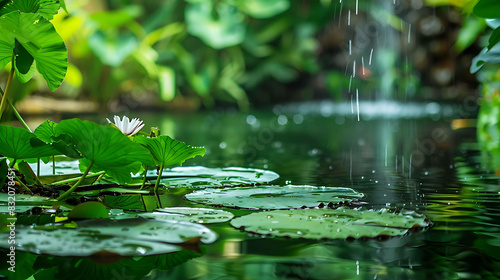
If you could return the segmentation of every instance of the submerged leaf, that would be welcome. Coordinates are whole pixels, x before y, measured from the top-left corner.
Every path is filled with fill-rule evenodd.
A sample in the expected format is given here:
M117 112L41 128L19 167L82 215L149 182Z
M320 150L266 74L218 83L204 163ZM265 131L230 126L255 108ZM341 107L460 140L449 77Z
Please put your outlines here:
M208 223L219 223L226 222L232 219L234 216L232 213L222 210L203 208L177 207L171 207L169 208L165 208L157 209L158 212L138 214L141 217L146 218L150 218L160 220L169 220L190 222L203 224Z
M327 187L305 186L294 186L290 185L284 186L268 185L253 187L240 187L220 189L207 189L196 191L186 195L187 199L200 203L211 205L222 205L226 207L233 207L255 209L287 209L304 207L315 207L322 203L325 204L331 203L336 204L342 202L349 202L356 198L362 198L364 195L349 188Z
M394 236L403 235L413 228L424 228L430 226L430 222L420 215L414 212L410 212L403 214L390 213L385 209L379 211L367 210L358 210L342 207L337 209L313 209L279 210L254 213L234 219L230 222L233 227L240 228L244 228L245 231L266 235L297 238L320 239L338 239L357 238L367 237L372 238L380 236Z

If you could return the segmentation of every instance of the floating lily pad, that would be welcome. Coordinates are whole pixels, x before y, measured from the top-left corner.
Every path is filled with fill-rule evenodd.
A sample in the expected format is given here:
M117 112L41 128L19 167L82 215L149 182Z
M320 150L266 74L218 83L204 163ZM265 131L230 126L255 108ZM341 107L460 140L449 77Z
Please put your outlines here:
M232 219L235 216L230 212L222 210L203 208L177 207L173 207L169 208L165 208L157 209L157 212L135 214L131 213L126 213L121 209L111 209L110 214L112 219L122 219L140 217L149 219L177 221L197 223L201 224L210 223L219 223L226 222Z
M285 186L271 185L264 185L255 187L240 187L220 189L208 189L196 191L186 195L187 199L200 203L211 205L222 205L227 207L231 207L255 209L286 209L306 207L315 207L321 204L327 204L331 203L336 204L343 202L349 202L357 198L361 198L365 195L349 188L306 186L299 186L289 185Z
M424 228L430 226L430 222L420 215L413 212L408 212L404 214L397 214L389 212L385 209L379 211L350 209L345 207L335 209L313 209L279 210L254 213L234 219L229 223L236 228L242 228L246 231L266 235L284 237L318 239L341 239L366 237L373 238L380 236L395 236L407 234L410 228Z
M166 169L163 173L163 177L160 181L164 186L194 188L201 188L227 186L258 184L270 182L276 180L280 176L276 173L271 171L265 170L246 168L235 167L219 168L210 168L198 166L192 167L177 167L170 169ZM148 177L156 177L156 171L150 170L147 173Z
M171 208L166 208L158 209L157 212L140 214L138 215L144 218L151 218L159 220L170 220L190 222L197 223L217 223L226 222L232 219L234 215L228 211L212 209L202 208L176 207Z
M118 254L122 256L141 256L161 254L180 251L184 244L192 244L200 241L206 244L214 242L217 238L215 233L202 225L192 223L172 221L160 221L141 218L113 220L106 219L86 220L78 223L78 227L73 229L69 228L60 228L48 230L20 226L16 227L16 240L17 250L30 252L38 254L46 254L58 256L88 256L105 252ZM7 236L3 236L0 242L0 247L9 248Z

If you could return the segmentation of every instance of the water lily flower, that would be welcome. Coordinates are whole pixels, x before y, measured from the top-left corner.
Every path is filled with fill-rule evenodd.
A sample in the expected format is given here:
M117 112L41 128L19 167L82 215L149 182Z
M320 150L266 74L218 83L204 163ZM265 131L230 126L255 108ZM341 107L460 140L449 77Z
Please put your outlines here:
M112 122L107 118L107 120L110 124L114 124L122 133L128 136L131 136L139 132L144 126L143 121L139 120L138 118L134 118L131 120L126 116L125 115L121 121L120 117L119 117L115 115L114 118L114 123Z

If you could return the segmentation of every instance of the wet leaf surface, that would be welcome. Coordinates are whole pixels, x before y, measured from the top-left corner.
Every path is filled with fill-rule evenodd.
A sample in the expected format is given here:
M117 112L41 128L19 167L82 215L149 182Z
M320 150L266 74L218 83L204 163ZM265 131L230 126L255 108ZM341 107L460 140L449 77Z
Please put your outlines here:
M168 253L180 251L183 246L193 247L198 245L198 240L206 244L214 242L217 238L215 233L202 225L185 222L152 220L140 218L113 220L105 219L87 220L79 222L77 228L59 228L48 230L24 226L16 226L16 238L17 250L30 252L38 254L47 254L57 256L90 256L107 252L124 256L142 256ZM5 235L0 244L2 248L9 248L8 239Z
M211 205L222 205L226 207L231 207L255 209L288 209L306 207L315 207L321 204L348 202L358 198L362 198L364 195L349 188L328 187L306 186L299 186L289 185L285 186L271 185L264 185L253 187L240 187L220 189L208 189L196 191L186 195L187 199L200 203Z
M424 217L413 212L402 214L389 213L385 208L379 211L350 209L345 207L335 209L313 209L279 210L254 213L233 219L230 224L236 228L242 228L246 231L259 234L283 237L317 239L338 239L357 238L367 237L372 238L380 236L397 236L406 234L411 228L424 228L430 226L430 222Z
M147 213L131 214L125 213L120 209L112 209L111 212L112 217L120 219L125 218L139 217L158 220L166 220L188 222L203 224L212 223L219 223L226 222L232 219L234 215L228 211L204 208L176 207L169 208L165 208L157 209L157 212Z

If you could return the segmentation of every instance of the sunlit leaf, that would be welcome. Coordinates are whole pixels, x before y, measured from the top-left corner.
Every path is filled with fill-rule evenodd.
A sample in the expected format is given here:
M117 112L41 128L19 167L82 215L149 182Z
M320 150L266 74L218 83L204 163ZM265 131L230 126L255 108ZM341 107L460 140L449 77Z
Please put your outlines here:
M16 41L35 59L37 69L47 82L49 88L53 91L59 87L66 74L67 64L67 51L63 41L49 21L37 14L25 13L20 13L16 11L0 16L0 28L2 32L0 39L0 67L3 67L11 58L13 50L16 48ZM27 55L23 55L24 62Z
M168 67L158 67L158 76L160 87L160 96L163 101L170 101L174 98L175 94L176 87L175 82L175 73L173 69Z
M6 157L17 159L37 158L42 157L61 154L60 152L55 149L50 145L45 143L37 138L35 134L31 133L24 129L5 125L0 125L0 154Z
M204 148L192 147L182 142L177 141L165 135L160 136L155 138L150 138L142 136L138 136L134 138L134 142L141 144L149 150L153 156L156 164L156 166L161 166L180 165L186 160L193 157L198 156L203 156L207 150Z
M126 136L117 129L109 126L102 126L95 123L78 119L62 120L55 128L56 135L66 134L70 136L77 150L81 152L84 159L80 159L80 165L88 166L89 162L93 162L92 172L97 172L103 170L109 175L113 177L119 184L131 181L131 173L136 173L140 168L142 163L149 165L155 165L148 150L133 142Z
M470 71L471 73L475 73L485 65L488 64L493 64L500 63L500 44L495 44L491 49L485 48L475 57L472 60Z
M207 189L196 191L186 195L187 199L201 203L211 205L222 205L228 207L233 207L255 209L287 209L304 207L315 207L321 204L325 205L330 203L335 204L342 202L349 202L357 198L361 198L365 195L348 188L325 187L305 186L295 186L289 185L285 186L267 185L253 187L241 187L218 189Z
M413 212L402 214L391 213L384 209L379 211L367 210L359 210L342 207L337 209L312 209L280 210L260 212L236 218L231 221L231 225L237 228L244 228L245 231L266 235L297 238L320 239L338 239L357 238L367 237L372 238L380 236L396 236L406 234L410 229L417 228L424 228L430 226L430 222L420 215Z

